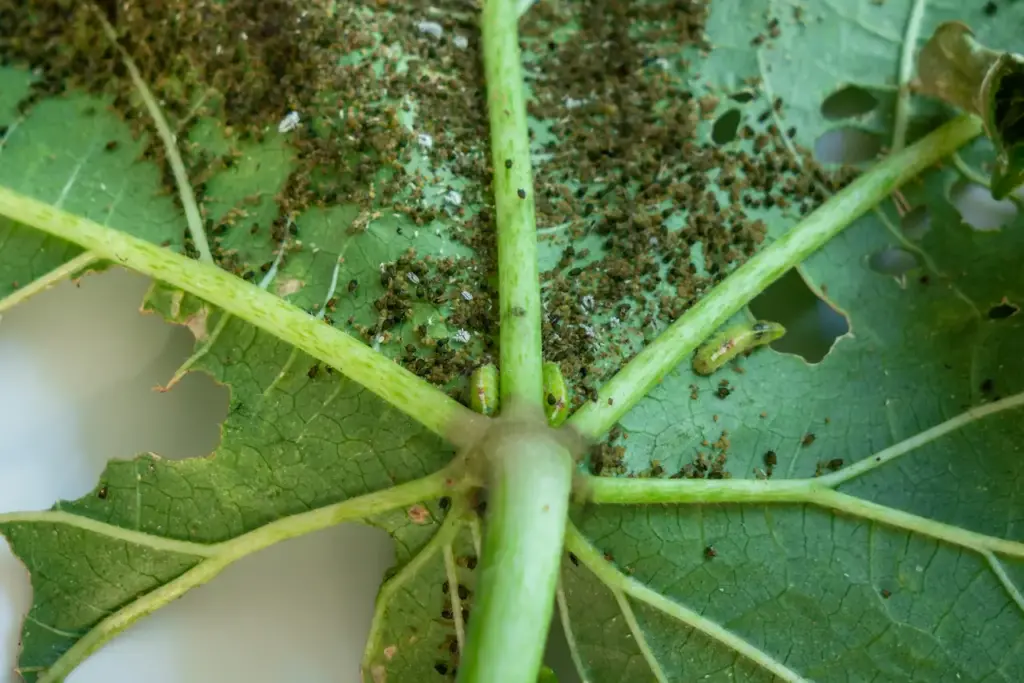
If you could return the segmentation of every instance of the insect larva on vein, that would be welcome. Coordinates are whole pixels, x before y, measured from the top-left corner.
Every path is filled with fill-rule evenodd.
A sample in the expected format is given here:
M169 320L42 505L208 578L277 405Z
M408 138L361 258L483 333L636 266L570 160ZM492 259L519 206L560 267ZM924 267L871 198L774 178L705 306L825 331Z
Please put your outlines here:
M475 369L470 377L469 392L470 407L475 411L486 416L491 416L497 412L499 400L498 387L498 370L494 364L489 363Z
M729 361L743 353L781 338L787 332L781 324L768 321L758 321L756 322L731 326L710 338L698 348L693 360L693 368L696 373L702 375L711 375Z
M557 363L546 361L543 365L543 397L542 401L549 424L553 427L559 426L568 416L570 402L568 388ZM469 383L469 404L474 411L487 416L492 416L498 411L499 401L498 383L499 379L496 365L488 363L477 368L472 373Z
M544 398L543 403L546 416L551 427L557 427L568 417L569 405L568 388L563 377L558 364L547 360L543 365L543 384Z

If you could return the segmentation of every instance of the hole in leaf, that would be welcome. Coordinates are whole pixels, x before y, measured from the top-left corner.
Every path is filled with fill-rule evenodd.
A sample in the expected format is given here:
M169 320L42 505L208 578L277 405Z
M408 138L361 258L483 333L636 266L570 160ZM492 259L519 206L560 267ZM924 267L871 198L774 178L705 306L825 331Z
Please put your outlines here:
M931 229L931 219L930 212L927 206L923 205L919 205L908 212L901 218L901 227L903 232L906 237L912 240L917 241L921 240Z
M734 108L727 111L715 121L712 131L712 139L716 144L723 145L728 143L735 139L739 126L741 118L741 112Z
M896 247L889 247L876 252L869 257L868 264L871 269L880 274L899 277L918 267L918 261L914 254L904 249Z
M751 91L747 90L743 90L734 93L729 96L731 99L739 103L747 103L751 101L755 98L755 94Z
M842 88L832 93L822 102L821 113L826 119L835 120L861 116L875 109L878 105L878 99L863 87L850 85Z
M185 327L168 325L158 315L139 315L139 304L150 282L118 268L81 279L80 288L67 281L4 313L0 334L0 512L47 509L59 498L75 498L92 493L95 505L134 505L134 487L113 483L102 495L100 472L112 455L125 458L150 449L172 458L206 456L221 438L220 427L228 406L228 389L201 372L188 375L169 393L153 392L153 385L164 384L194 349L194 338ZM348 523L285 542L239 561L198 591L183 596L171 609L152 614L144 629L128 629L104 655L87 660L75 672L75 680L281 680L277 672L294 669L291 657L301 657L304 678L328 681L337 670L359 660L367 638L373 602L383 571L395 562L392 540L380 530ZM0 660L13 667L16 620L30 608L32 589L27 574L0 542L0 583L6 639ZM183 520L177 512L213 499L169 498L170 519ZM152 661L170 663L154 676ZM250 450L252 435L234 447ZM282 633L278 617L294 625ZM177 493L184 486L172 477Z
M825 132L816 140L814 150L816 159L822 163L838 163L855 164L873 160L881 150L883 143L882 138L878 135L862 129L853 127L844 127Z
M957 210L965 223L974 229L980 231L991 231L998 230L1014 221L1017 216L1018 211L1015 203L1009 199L997 200L993 198L988 188L973 182L962 181L955 184L950 193L949 200Z
M988 317L993 320L1000 320L1008 318L1018 313L1020 309L1019 307L1004 300L1003 302L990 308L988 312Z
M140 315L137 310L150 282L130 272L116 268L83 277L77 286L67 281L4 314L2 339L6 344L27 349L31 356L28 364L44 363L50 375L61 378L64 391L93 397L74 408L78 413L76 432L97 476L112 454L129 458L140 452L155 451L166 459L207 456L220 443L220 428L228 409L228 390L202 372L187 373L171 392L155 392L152 387L166 384L194 349L195 339L186 327L167 323L157 315ZM78 338L80 342L68 348L66 339ZM55 330L54 321L59 319L61 327Z
M751 302L749 307L754 316L760 319L778 322L785 326L787 331L783 337L770 345L776 351L798 355L809 363L819 363L828 353L836 339L849 331L848 319L811 290L797 271L790 270Z

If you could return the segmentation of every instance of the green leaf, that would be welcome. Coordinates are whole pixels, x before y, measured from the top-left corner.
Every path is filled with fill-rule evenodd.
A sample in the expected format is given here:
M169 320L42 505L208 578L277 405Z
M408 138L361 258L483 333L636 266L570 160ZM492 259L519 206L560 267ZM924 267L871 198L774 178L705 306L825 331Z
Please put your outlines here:
M167 387L187 372L205 371L232 391L219 448L210 457L168 463L152 453L109 465L91 494L44 512L0 514L0 529L31 573L35 598L24 627L19 669L27 681L57 680L122 629L244 556L279 540L354 518L382 527L396 540L398 563L382 587L363 663L364 681L430 681L456 678L477 586L482 480L437 435L476 445L446 393L461 396L472 370L497 359L498 305L491 175L511 170L491 167L477 16L457 4L315 3L301 12L284 3L134 3L106 16L176 136L188 183L177 186L150 111L90 4L0 2L0 190L41 201L45 210L0 217L0 313L57 281L116 262L159 276L143 306L194 332L196 351ZM798 275L847 319L850 329L819 363L764 348L706 378L683 363L628 412L586 465L602 476L580 480L584 505L574 510L558 601L574 661L585 681L1014 680L1022 661L1024 542L1019 531L1021 358L1020 217L998 231L978 232L965 225L951 200L959 171L951 164L929 170L798 267ZM652 2L524 4L521 34L535 183L515 195L536 205L545 360L559 366L575 408L618 410L598 389L673 321L863 171L881 148L903 149L953 115L941 102L908 96L916 51L941 22L961 20L992 50L1019 50L1020 7L914 0L872 3ZM874 148L853 168L818 163L811 152L820 137L853 127ZM984 180L995 154L983 139L962 150L959 165ZM206 233L216 265L255 286L196 267L191 234ZM896 208L904 204L928 215L926 234L903 231ZM398 362L371 364L341 331ZM194 194L203 225L188 225L179 197ZM895 251L906 268L877 273L876 260ZM494 570L514 578L528 559L514 556ZM65 241L46 234L43 216L66 227ZM523 585L523 600L551 600ZM405 370L442 390L410 384ZM148 251L125 234L168 249Z
M432 537L422 533L423 528L416 529L419 543L414 544L398 536L398 558L401 568L387 576L382 586L363 662L363 675L371 680L420 680L432 676L455 678L465 638L465 627L473 611L478 551L473 547L470 530L459 511L453 511L442 525L431 525ZM408 521L394 512L391 516L401 525L408 526Z
M744 505L742 492L718 504L701 504L701 489L694 489L693 505L628 508L588 505L575 522L619 575L669 600L653 606L638 589L622 599L586 569L567 562L565 584L573 635L589 681L638 680L788 680L1013 680L1023 664L1018 640L1024 623L1024 557L1017 500L1024 469L1016 444L1022 436L1017 410L1024 373L1018 349L1024 331L1017 316L994 320L992 306L1022 301L1020 218L996 233L981 233L964 224L949 198L955 171L933 170L902 192L909 206L928 213L930 229L919 241L904 235L893 203L865 217L802 265L800 276L848 319L851 333L836 340L825 360L811 366L798 356L764 351L739 362L743 375L726 370L706 379L681 366L623 419L618 441L624 475L703 476L723 471L734 479L813 480L833 467L864 466L837 490L886 508L838 514L808 494L804 503L768 489ZM901 26L906 25L911 3L863 4L846 11L821 2L803 6L804 26L779 13L781 37L755 50L737 17L750 16L752 32L767 32L763 13L714 3L708 25L712 43L724 46L693 67L722 87L759 74L784 103L777 125L797 128L796 142L808 145L830 125L816 112L824 96L852 82L877 93L893 86L876 79L897 71ZM1007 48L1006 23L1024 16L1002 5L998 18L969 18L980 35ZM871 257L892 248L912 255L910 271L895 277L871 271ZM970 409L985 406L993 413L912 445L907 440ZM953 543L958 529L1014 542L1008 555L989 552L983 544ZM953 8L929 2L919 34L921 38ZM982 140L964 154L990 163L991 146ZM765 107L764 99L741 108L748 123ZM896 510L919 516L924 526L912 529ZM884 448L903 443L909 452L886 458ZM716 626L753 648L742 653ZM786 222L769 222L770 234L783 234ZM718 398L720 382L728 382L727 398ZM679 604L688 614L667 611Z

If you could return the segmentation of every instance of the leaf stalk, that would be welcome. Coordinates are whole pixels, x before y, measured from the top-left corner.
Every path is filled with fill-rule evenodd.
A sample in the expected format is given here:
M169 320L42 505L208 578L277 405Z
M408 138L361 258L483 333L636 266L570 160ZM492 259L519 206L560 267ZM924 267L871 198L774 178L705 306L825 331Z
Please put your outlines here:
M519 4L514 0L487 0L482 8L481 25L489 111L498 243L500 318L500 402L503 414L523 412L524 422L488 441L483 454L489 486L478 596L459 669L458 683L536 683L554 607L554 596L560 568L573 471L573 456L548 432L541 404L543 394L540 296L534 200L524 88L518 39Z

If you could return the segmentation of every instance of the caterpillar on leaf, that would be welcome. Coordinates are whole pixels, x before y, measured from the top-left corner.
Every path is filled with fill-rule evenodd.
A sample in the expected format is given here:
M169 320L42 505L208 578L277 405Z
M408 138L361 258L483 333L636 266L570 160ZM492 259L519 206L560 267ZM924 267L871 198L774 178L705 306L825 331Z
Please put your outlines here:
M768 321L759 321L755 322L730 326L706 341L698 348L693 360L693 368L696 373L702 375L712 374L738 355L781 338L787 332L781 324Z
M549 424L553 427L557 427L566 419L569 409L569 391L557 363L548 361L543 364L543 405ZM492 416L498 411L499 395L498 387L499 377L495 364L486 364L475 369L470 377L469 390L469 403L472 410L487 416Z
M469 399L470 407L475 411L486 416L491 416L497 412L499 402L498 381L498 370L494 364L488 363L475 369L470 377L469 392Z

